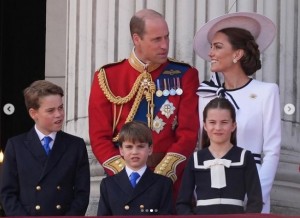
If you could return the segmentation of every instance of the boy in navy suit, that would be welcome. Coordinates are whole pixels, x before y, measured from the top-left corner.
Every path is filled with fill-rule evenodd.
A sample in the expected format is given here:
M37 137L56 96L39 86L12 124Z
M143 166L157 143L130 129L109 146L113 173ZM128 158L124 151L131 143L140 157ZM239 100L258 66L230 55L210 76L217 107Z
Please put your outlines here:
M24 90L25 103L30 116L34 120L35 125L29 132L10 138L7 143L4 157L1 195L3 207L7 216L84 216L89 202L90 182L90 176L88 156L85 143L83 139L66 133L61 131L64 119L63 94L62 88L50 82L44 80L40 80L32 83L29 87Z
M152 172L150 168L147 167L146 163L148 158L152 153L153 148L152 143L152 133L146 124L138 121L133 121L125 124L120 131L119 141L119 150L125 161L125 168L115 175L104 178L101 183L100 188L100 197L97 216L114 215L155 215L172 214L172 180L169 178Z

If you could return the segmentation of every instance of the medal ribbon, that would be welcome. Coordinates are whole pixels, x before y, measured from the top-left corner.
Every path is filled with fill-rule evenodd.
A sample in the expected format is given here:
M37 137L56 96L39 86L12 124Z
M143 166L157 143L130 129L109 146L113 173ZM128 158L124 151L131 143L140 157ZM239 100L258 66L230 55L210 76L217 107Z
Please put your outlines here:
M177 76L178 80L181 78L182 78L189 68L189 65L179 64L175 62L169 62L169 64L165 67L160 75L156 78L155 83L157 84L158 81L156 80L162 81L165 79L170 79ZM147 111L147 103L146 99L143 99L141 102L139 107L134 118L134 120L137 120L145 122L147 121L147 117L144 115L146 114L145 111ZM154 105L155 103L154 112L154 117L159 112L161 107L168 98L168 96L163 96L159 97L155 95L154 96ZM178 70L182 73L174 75L166 74L162 73L165 71L169 71L172 70ZM162 87L160 87L163 92Z

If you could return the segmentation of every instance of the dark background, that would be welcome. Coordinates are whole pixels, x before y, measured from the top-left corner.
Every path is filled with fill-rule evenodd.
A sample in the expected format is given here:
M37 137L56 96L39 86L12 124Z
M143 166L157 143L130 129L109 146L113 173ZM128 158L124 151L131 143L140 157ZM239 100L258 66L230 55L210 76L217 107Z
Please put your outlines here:
M46 18L46 0L0 0L0 99L1 109L0 118L1 140L0 149L3 151L8 138L26 131L32 127L33 123L26 110L22 91L34 81L45 78L45 40ZM12 103L15 107L15 112L11 115L6 115L3 111L3 106L7 103Z
M30 129L34 124L29 116L25 107L22 91L34 81L45 78L45 40L46 18L46 0L0 0L0 107L0 137L1 139L0 150L4 152L6 142L8 138L26 131ZM15 112L11 115L4 114L3 108L6 103L14 104ZM0 217L5 215L2 209L0 199ZM2 164L0 161L0 187L1 185Z

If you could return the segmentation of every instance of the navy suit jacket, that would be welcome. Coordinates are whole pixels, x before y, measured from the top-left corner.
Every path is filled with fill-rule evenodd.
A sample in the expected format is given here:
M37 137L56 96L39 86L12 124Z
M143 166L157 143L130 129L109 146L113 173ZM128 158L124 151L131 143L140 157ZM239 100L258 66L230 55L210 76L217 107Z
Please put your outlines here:
M13 137L9 139L6 146L3 166L3 170L1 194L2 204L6 215L11 216L39 216L78 215L85 215L89 201L90 185L90 177L89 164L86 146L83 139L66 133L61 131L57 132L53 147L49 156L47 156L43 148L34 127L29 132Z
M112 215L161 215L172 214L172 187L173 183L171 179L167 177L153 173L148 167L140 180L137 184L135 188L132 187L125 169L123 169L120 173L104 178L100 185L100 198L97 216Z

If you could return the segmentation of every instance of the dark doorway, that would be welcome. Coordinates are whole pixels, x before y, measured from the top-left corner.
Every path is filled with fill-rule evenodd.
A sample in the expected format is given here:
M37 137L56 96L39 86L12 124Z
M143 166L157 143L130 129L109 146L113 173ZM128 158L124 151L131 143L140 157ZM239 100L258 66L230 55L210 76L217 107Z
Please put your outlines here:
M0 88L0 97L1 109L0 118L1 140L0 149L4 151L6 142L8 138L28 130L33 126L33 121L30 119L25 107L22 91L31 83L36 80L45 78L45 40L46 18L46 0L0 0Z

